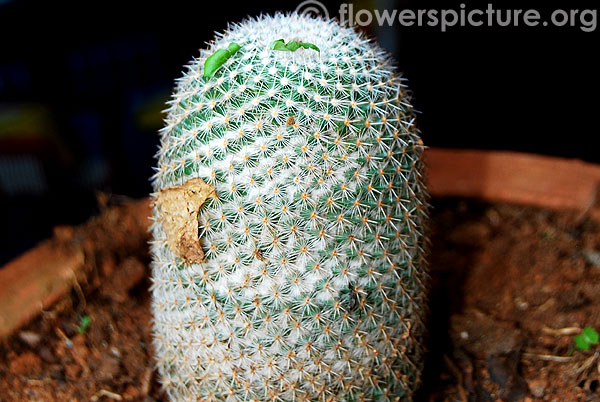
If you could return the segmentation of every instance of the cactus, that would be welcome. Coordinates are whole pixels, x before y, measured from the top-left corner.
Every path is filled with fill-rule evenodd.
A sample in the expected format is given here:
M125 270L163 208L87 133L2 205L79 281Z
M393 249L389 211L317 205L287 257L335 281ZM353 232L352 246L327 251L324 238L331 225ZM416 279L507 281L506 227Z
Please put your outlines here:
M189 64L169 103L154 178L154 221L152 226L154 346L161 381L171 400L234 401L411 401L423 366L423 326L427 277L424 258L427 197L423 182L422 144L404 82L385 52L354 30L330 21L295 14L258 17L232 26ZM219 49L220 65L204 75L204 62Z

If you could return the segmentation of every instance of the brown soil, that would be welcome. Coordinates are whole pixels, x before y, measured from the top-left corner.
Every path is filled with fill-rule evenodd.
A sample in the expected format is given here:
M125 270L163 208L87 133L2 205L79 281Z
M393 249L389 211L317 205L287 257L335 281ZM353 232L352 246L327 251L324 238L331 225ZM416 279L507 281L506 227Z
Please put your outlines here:
M431 272L432 277L429 352L423 386L418 397L419 401L600 401L600 347L582 353L573 348L573 337L584 326L600 327L600 225L567 212L558 213L532 208L458 200L435 201L433 210ZM165 400L153 372L149 304L148 256L143 246L136 252L94 254L94 279L78 286L51 309L0 345L0 401L136 400L141 401ZM97 230L88 225L74 233L84 238ZM94 235L95 250L102 249L103 237ZM147 233L139 231L136 241L142 245L147 239ZM63 227L55 235L71 238L72 234ZM95 220L96 227L111 217L106 214ZM82 317L91 317L89 328L82 328Z

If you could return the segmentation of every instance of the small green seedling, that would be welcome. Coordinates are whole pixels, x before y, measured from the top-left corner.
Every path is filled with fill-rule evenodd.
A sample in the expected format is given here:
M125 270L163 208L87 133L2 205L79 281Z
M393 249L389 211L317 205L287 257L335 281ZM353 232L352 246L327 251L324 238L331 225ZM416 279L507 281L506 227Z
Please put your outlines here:
M87 331L90 326L91 322L91 320L90 316L86 315L80 318L80 324L77 329L79 334L83 334Z
M312 49L320 53L320 49L315 45L311 43L303 42L299 42L292 40L286 44L283 39L279 39L274 41L270 43L270 49L274 50L283 51L295 51L302 47L306 49Z
M204 71L203 76L206 78L214 76L215 72L231 57L239 50L243 47L233 42L229 44L228 49L220 49L207 58L204 65Z
M600 337L598 333L594 328L590 327L585 327L581 333L574 338L574 342L577 349L584 351L588 350L592 345L597 345Z

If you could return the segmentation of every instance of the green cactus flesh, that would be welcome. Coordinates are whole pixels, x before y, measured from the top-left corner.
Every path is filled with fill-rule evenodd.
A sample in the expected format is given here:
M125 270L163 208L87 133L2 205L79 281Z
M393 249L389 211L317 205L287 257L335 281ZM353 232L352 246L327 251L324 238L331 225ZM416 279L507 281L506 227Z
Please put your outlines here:
M198 238L205 255L201 261L184 260L169 247L160 208L155 205L152 229L154 344L160 379L171 400L233 401L411 401L423 363L422 335L427 277L424 258L427 197L422 178L422 145L402 79L385 53L351 28L340 27L337 23L293 14L260 17L232 26L194 60L178 83L169 105L153 180L155 196L162 190L184 185L191 179L201 179L215 190L215 196L206 198L198 212ZM209 77L204 77L203 62L218 49L227 49L230 42L242 46ZM280 39L311 43L321 51L305 48L284 52L271 49L269 44Z

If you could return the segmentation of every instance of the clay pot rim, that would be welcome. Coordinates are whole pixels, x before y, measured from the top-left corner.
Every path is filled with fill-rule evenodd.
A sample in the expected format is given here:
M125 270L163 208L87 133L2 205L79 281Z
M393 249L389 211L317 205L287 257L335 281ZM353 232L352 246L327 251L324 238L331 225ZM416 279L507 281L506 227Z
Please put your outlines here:
M579 160L511 152L455 149L427 148L424 155L426 166L426 180L429 193L433 198L450 197L477 198L492 202L497 201L534 206L551 209L573 209L581 212L581 218L589 217L600 222L599 190L600 186L600 165L584 162ZM0 268L0 338L9 336L70 291L78 279L86 277L85 261L81 249L74 247L58 248L51 238ZM149 199L129 203L133 215L142 228L150 223L148 217L150 213Z

